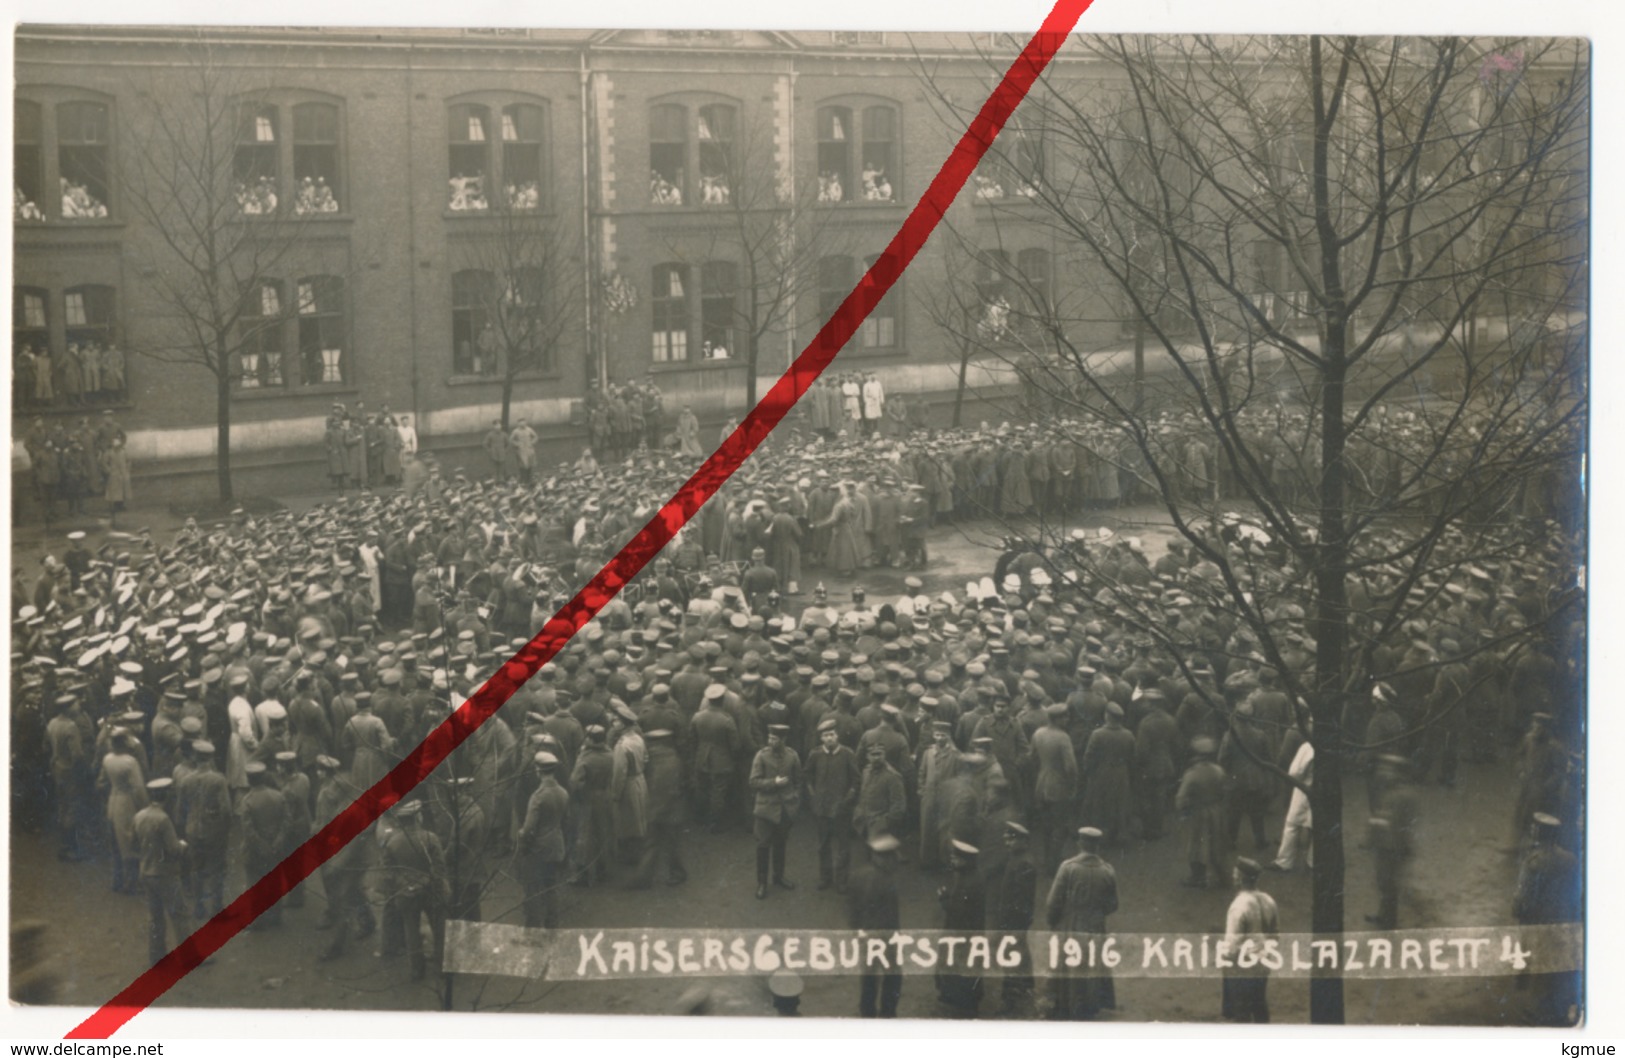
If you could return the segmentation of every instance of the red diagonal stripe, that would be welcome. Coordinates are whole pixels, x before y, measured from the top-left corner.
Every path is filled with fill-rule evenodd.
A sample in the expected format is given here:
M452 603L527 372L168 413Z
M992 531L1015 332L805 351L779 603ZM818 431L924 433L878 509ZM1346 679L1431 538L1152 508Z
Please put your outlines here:
M524 646L396 767L272 870L64 1038L105 1039L208 958L367 828L423 780L565 645L656 555L743 463L824 371L917 255L995 138L1093 0L1060 0L1002 78L890 243L803 352L736 429L625 547Z

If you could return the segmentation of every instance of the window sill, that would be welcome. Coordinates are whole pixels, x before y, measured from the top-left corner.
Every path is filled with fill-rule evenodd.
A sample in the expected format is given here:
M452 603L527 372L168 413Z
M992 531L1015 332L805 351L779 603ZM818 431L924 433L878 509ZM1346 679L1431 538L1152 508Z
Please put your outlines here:
M72 219L50 218L45 220L14 220L14 231L18 233L51 231L55 232L73 230L109 230L120 229L126 226L126 222L121 219L109 218L82 218Z
M241 388L234 388L232 394L233 400L241 400L249 402L304 397L348 396L358 394L360 390L358 386L352 383L334 383L302 386L273 387L265 386L245 389Z
M852 208L868 210L873 209L899 209L906 208L906 204L899 199L895 199L884 201L874 201L859 199L849 200L838 202L819 202L815 204L817 208L833 210Z
M731 357L726 359L704 359L661 361L650 361L648 370L653 373L670 373L689 370L724 370L731 367L745 368L746 362L744 358Z
M503 375L486 375L454 374L446 378L446 385L453 387L488 385L500 386L504 381ZM523 373L514 378L515 385L531 382L556 382L562 377L558 371L544 373Z
M270 225L299 226L307 224L352 224L355 220L355 214L347 212L326 213L316 212L303 214L280 211L268 214L237 214L230 217L230 222L254 225Z
M481 220L491 223L503 218L526 219L536 218L541 219L551 219L557 215L555 210L543 209L506 211L500 210L457 210L443 209L442 216L446 221L458 221Z
M25 420L35 418L62 418L99 416L103 411L111 411L118 414L133 412L136 406L131 402L127 400L117 403L102 403L78 405L63 404L57 405L41 406L20 402L13 403L13 422L18 425Z

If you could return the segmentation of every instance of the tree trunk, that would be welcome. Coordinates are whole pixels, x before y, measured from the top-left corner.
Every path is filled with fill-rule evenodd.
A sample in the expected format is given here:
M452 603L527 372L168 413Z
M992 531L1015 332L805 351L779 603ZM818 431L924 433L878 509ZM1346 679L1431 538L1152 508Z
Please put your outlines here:
M1134 326L1134 341L1133 352L1134 356L1133 397L1132 409L1137 415L1144 411L1145 364L1145 330L1142 319L1136 318Z
M1310 39L1311 85L1316 126L1313 160L1315 219L1324 297L1322 409L1318 539L1312 546L1312 569L1316 584L1316 605L1311 626L1317 644L1316 684L1310 708L1315 759L1310 796L1313 853L1311 927L1315 937L1341 944L1345 914L1342 773L1342 723L1349 612L1346 580L1349 550L1344 510L1346 425L1344 419L1348 314L1340 270L1342 246L1331 220L1328 154L1335 101L1328 105L1322 81L1321 37ZM1322 971L1317 965L1310 982L1310 1021L1315 1024L1345 1023L1343 979L1337 970Z
M216 464L218 496L221 503L230 503L234 498L230 454L231 400L230 374L226 367L227 357L222 350L216 353L219 369L217 373L217 425Z
M957 428L961 425L963 404L967 386L968 364L971 353L971 343L965 339L961 344L956 391L952 416L952 427Z
M757 400L757 369L760 346L759 335L752 329L747 335L746 348L745 408L747 412L755 407Z
M1313 566L1318 598L1311 626L1317 644L1315 697L1311 704L1312 734L1315 755L1310 795L1314 865L1312 871L1312 931L1317 939L1341 940L1345 918L1342 764L1342 723L1348 620L1346 573L1348 550L1344 521L1343 413L1344 371L1340 349L1324 378L1322 472L1319 519L1319 541ZM1310 1021L1316 1024L1344 1024L1344 982L1335 970L1324 974L1317 968L1310 982Z
M505 434L510 428L510 416L513 390L515 380L513 374L507 372L504 376L501 394L501 412L500 416L501 426Z

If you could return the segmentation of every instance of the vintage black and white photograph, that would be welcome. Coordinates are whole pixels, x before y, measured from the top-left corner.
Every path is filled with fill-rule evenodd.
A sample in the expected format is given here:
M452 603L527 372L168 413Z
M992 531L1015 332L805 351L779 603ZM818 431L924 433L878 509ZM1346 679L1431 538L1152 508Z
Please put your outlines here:
M1581 37L1070 34L992 140L967 133L1032 34L933 30L917 10L911 31L50 25L15 27L10 672L10 1000L96 1009L202 931L230 938L159 997L157 1007L1058 1022L1568 1027L1586 1020L1587 618L1592 45ZM807 391L711 499L482 725L446 726L657 515L785 375ZM794 366L919 208L941 222L815 382ZM315 868L257 917L232 911L249 888L302 862ZM422 782L397 782L432 731L467 735ZM352 841L305 844L359 801L388 807ZM971 148L982 156L940 200L941 183Z

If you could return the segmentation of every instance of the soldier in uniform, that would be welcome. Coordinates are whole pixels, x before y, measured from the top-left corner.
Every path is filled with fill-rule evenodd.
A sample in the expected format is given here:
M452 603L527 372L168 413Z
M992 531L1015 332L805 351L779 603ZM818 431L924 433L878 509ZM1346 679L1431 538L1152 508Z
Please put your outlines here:
M612 787L615 763L607 744L607 733L603 726L594 723L586 728L587 739L569 782L573 806L581 817L577 829L574 884L586 886L607 880L615 848L615 826Z
M290 826L286 799L270 782L266 766L262 761L254 761L245 766L250 788L241 796L237 811L242 830L245 877L250 886L257 882L280 862L285 853ZM263 913L249 928L255 930L281 925L281 906L280 902Z
M1377 913L1365 918L1379 929L1390 930L1398 929L1398 907L1409 862L1414 856L1414 841L1419 811L1416 788L1408 781L1409 760L1397 755L1384 755L1378 759L1376 780L1383 791L1377 814L1370 819L1370 839L1373 851L1380 905Z
M1072 741L1063 725L1070 711L1065 703L1055 703L1046 708L1047 724L1033 733L1032 744L1037 766L1037 777L1034 794L1035 822L1039 829L1041 867L1047 872L1054 870L1062 856L1070 821L1069 817L1077 782L1077 766Z
M317 929L334 928L333 936L319 957L322 962L341 956L353 928L356 939L365 939L375 931L376 925L362 889L362 880L366 864L366 839L362 837L343 845L322 867L321 876L327 907ZM316 796L315 817L317 823L324 826L352 804L358 793L335 757L322 755L316 761L320 783Z
M691 722L695 754L694 761L696 796L701 816L712 834L724 831L728 792L732 786L734 761L740 750L741 738L737 722L721 705L727 689L722 683L712 683L704 691L700 709L694 715Z
M439 967L443 950L447 903L449 897L444 850L438 838L422 824L422 802L413 800L395 808L396 824L381 842L381 866L384 876L383 946L381 953L386 958L398 955L402 946L406 946L413 981L423 978L427 972L422 937L422 924L427 920L433 939L432 963Z
M808 754L806 765L810 802L818 838L820 878L817 886L821 891L834 885L839 893L846 893L850 868L853 812L862 779L858 760L852 749L840 743L836 719L832 715L818 723L819 745Z
M885 747L873 743L866 750L866 765L853 815L854 831L872 849L876 838L881 835L896 835L907 815L907 800L901 775L888 764Z
M542 750L534 755L533 762L541 777L539 785L531 795L518 839L520 881L524 892L524 917L526 927L554 929L558 926L557 891L566 857L565 830L570 812L570 797L556 779L560 764L559 757Z
M185 875L195 917L204 918L218 912L223 905L223 893L232 818L231 796L226 777L214 766L215 746L206 739L191 743L198 765L177 783L177 809L176 822L188 845L188 851Z
M1524 859L1520 868L1512 908L1515 919L1523 926L1581 922L1584 876L1577 857L1558 844L1562 823L1548 813L1535 813L1532 818L1535 846ZM1529 980L1537 988L1536 1011L1538 1023L1566 1027L1578 1023L1579 971L1530 975Z
M1031 929L1035 907L1037 872L1030 853L1030 831L1016 820L1006 820L1003 825L1002 839L1007 854L998 870L989 879L987 905L987 929L1006 934L1022 934ZM1003 1016L1014 1016L1024 1011L1033 994L1032 962L1023 937L1016 950L1021 962L1017 967L1006 969L1002 988Z
M1226 777L1224 771L1214 760L1215 747L1212 739L1202 736L1193 741L1191 747L1193 759L1182 779L1175 801L1176 810L1186 826L1186 855L1190 873L1180 884L1194 888L1206 888L1208 884L1222 885L1223 866L1226 855Z
M978 847L954 838L950 843L948 857L950 872L949 883L938 890L938 898L944 909L943 929L950 932L981 933L986 924L986 892L977 869ZM936 973L936 984L940 1001L953 1010L957 1016L971 1017L975 1015L982 993L982 978L965 973L955 973L942 966Z
M181 882L182 865L187 843L179 838L165 807L173 785L171 777L161 777L146 783L149 804L136 814L134 821L135 836L139 850L140 876L146 892L150 919L149 938L149 960L155 964L169 951L166 928L172 926L177 944L191 933Z
M1047 900L1047 925L1053 931L1075 934L1104 935L1107 931L1105 918L1119 909L1115 870L1097 854L1103 835L1097 828L1085 827L1078 830L1080 854L1062 863L1053 881ZM1053 978L1054 1000L1051 1017L1060 1020L1093 1020L1101 1010L1116 1008L1114 984L1108 969L1086 966L1069 970L1070 975Z
M849 927L887 937L902 926L896 875L900 843L894 835L881 832L868 840L870 864L855 873L849 895ZM865 964L860 987L860 1016L866 1018L896 1018L904 977L894 969L885 970ZM878 767L886 768L882 752L878 758Z
M773 724L768 727L768 742L752 762L749 783L755 797L753 828L756 843L757 881L756 899L766 899L770 866L773 885L789 891L795 886L785 876L785 863L788 834L797 809L802 778L800 761L796 753L784 743L790 732L789 725Z
M1228 910L1223 948L1231 965L1224 970L1222 997L1222 1014L1225 1020L1249 1023L1268 1023L1269 1017L1266 995L1269 971L1258 959L1262 951L1261 942L1276 937L1278 929L1278 910L1272 897L1257 888L1262 869L1256 861L1238 856L1231 876L1237 892Z

